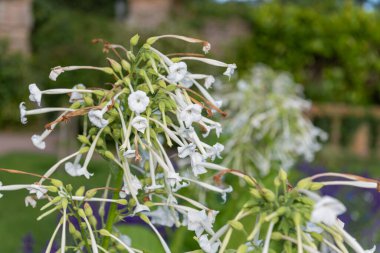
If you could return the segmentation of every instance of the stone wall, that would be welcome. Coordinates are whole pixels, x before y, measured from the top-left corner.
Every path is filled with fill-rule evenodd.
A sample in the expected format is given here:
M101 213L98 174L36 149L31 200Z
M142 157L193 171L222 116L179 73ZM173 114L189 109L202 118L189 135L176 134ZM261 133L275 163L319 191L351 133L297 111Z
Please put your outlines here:
M135 27L152 29L156 27L166 20L171 10L172 6L172 0L128 0L128 12L127 25L130 26Z
M32 25L32 0L0 0L0 39L4 39L8 40L9 44L10 50L14 51L18 51L26 54L30 53L30 33Z

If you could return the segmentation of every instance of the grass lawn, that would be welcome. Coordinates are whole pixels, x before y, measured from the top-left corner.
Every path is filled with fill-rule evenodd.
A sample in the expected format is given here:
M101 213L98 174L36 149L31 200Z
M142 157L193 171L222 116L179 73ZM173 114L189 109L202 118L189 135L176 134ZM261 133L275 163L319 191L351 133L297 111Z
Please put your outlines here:
M38 202L37 208L25 207L24 201L27 191L21 190L22 191L4 192L4 197L0 199L0 236L1 240L0 247L0 252L23 252L23 238L29 234L33 237L35 247L32 252L41 252L48 242L57 222L57 216L53 214L40 221L35 220L42 213L38 210L46 201ZM58 160L54 156L20 153L0 156L0 168L14 169L41 174L42 174ZM71 183L74 187L79 184L88 185L88 187L104 186L108 173L107 164L100 161L90 165L89 170L95 173L91 181L81 178L73 178L67 175L62 168L52 176L61 180L66 184ZM0 172L0 180L5 185L31 183L38 181L38 178L25 175L15 175L4 172Z

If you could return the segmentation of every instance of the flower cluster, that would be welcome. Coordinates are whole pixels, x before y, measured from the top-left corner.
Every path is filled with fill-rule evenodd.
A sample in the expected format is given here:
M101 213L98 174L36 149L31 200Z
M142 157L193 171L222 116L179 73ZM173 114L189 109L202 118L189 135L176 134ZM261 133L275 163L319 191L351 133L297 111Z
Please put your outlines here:
M109 67L77 66L59 66L52 69L49 78L54 81L65 72L87 69L103 72L111 78L112 86L87 87L83 84L76 85L71 89L56 89L42 90L35 84L29 84L30 100L40 107L43 103L43 96L69 94L68 107L45 107L28 110L24 101L19 105L21 122L26 125L28 116L45 113L61 113L56 119L46 125L43 134L31 136L32 143L39 149L45 149L46 145L45 140L52 132L57 125L76 117L81 118L83 123L83 132L78 136L81 146L77 151L60 160L45 172L38 183L31 185L13 185L0 187L0 191L23 189L30 190L26 203L35 206L35 200L41 198L49 200L48 206L55 205L49 213L58 210L62 213L63 217L53 235L62 227L62 234L65 234L66 216L75 216L87 225L86 231L81 231L81 235L75 232L84 243L78 243L73 247L77 250L90 246L93 252L109 248L109 239L98 240L98 234L112 237L115 232L112 228L116 216L121 217L139 215L156 232L166 252L170 251L152 223L171 226L183 225L195 232L200 243L204 242L208 235L214 235L212 228L217 212L212 210L193 200L177 193L182 188L192 184L222 194L223 199L232 188L222 188L202 181L199 176L210 170L224 170L212 161L221 155L224 148L221 144L208 145L203 139L213 130L219 136L222 131L221 124L211 119L214 113L225 114L220 108L222 101L216 101L207 91L216 79L212 75L191 73L187 66L190 61L224 68L224 74L230 78L237 66L193 54L179 54L172 59L154 47L155 41L167 38L172 38L192 43L201 43L206 54L210 48L210 44L206 41L175 35L165 35L150 38L138 49L139 35L130 39L130 50L97 38L94 43L103 43L105 52L113 52L118 59L107 58ZM51 181L53 174L62 166L70 176L90 179L93 174L89 165L95 153L99 154L114 164L119 170L116 180L119 184L103 187L115 191L113 199L108 199L107 193L101 198L72 193L70 187L59 184L57 197L51 196L48 192L50 188L44 184ZM81 206L90 201L111 202L111 210L102 230L97 230L86 210L90 210L89 205ZM179 171L172 157L168 153L168 148L177 148L178 159L190 160L191 171ZM126 205L122 212L116 209L117 203ZM68 247L63 239L61 247L64 252ZM130 249L126 248L130 252L136 252Z
M329 196L320 196L315 192L325 185L350 185L365 188L378 188L378 181L352 175L332 173L322 174L300 180L295 187L291 186L287 180L287 174L284 170L280 170L270 189L265 187L249 176L242 176L248 184L251 197L244 205L235 218L215 232L215 236L208 241L212 244L216 240L223 240L219 252L226 252L232 233L244 233L246 239L239 248L238 252L310 252L314 253L321 252L350 252L349 248L358 253L373 253L377 249L365 250L344 228L344 223L337 217L346 211L345 206L338 200ZM346 181L333 181L315 182L314 179L327 176L350 179ZM208 252L218 252L211 250Z
M274 168L277 163L283 168L288 169L301 157L309 161L313 159L314 153L322 148L319 141L327 139L327 134L312 124L303 114L310 109L311 103L303 98L301 86L294 83L290 76L284 73L278 74L266 66L257 66L252 71L252 75L238 81L238 90L232 93L229 89L225 97L229 107L233 112L232 117L227 123L227 131L232 135L226 145L227 155L224 161L226 165L230 165L236 168L244 168L257 174L266 175L270 168Z

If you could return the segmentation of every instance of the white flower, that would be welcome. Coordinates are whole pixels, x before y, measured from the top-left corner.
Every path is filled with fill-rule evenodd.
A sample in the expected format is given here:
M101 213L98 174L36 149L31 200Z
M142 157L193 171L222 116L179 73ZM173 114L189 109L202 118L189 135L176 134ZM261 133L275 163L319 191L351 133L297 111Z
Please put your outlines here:
M172 64L169 68L169 73L167 77L171 82L175 82L175 83L180 81L186 76L187 72L187 67L186 63L182 62Z
M209 89L215 81L215 78L211 75L207 77L206 77L204 85L207 89Z
M190 75L186 75L180 82L182 86L186 87L184 88L190 88L193 84L193 80L188 76Z
M134 211L134 215L135 214L142 212L148 212L151 210L146 206L138 203L135 207Z
M32 194L36 194L37 199L41 199L47 192L47 189L41 187L37 185L33 185L33 186L27 188L28 191L29 189L29 193Z
M40 89L39 89L35 83L29 85L30 96L29 97L30 101L35 102L40 106L42 97L42 93Z
M53 68L50 73L49 78L54 81L56 81L57 77L62 73L64 72L63 68L59 66L58 66L54 68Z
M145 130L148 126L148 122L146 118L140 116L136 116L131 122L132 126L138 131L142 133L144 133Z
M0 189L1 187L2 186L3 186L2 182L0 180ZM0 193L0 198L4 197L2 196L4 195Z
M26 109L25 102L21 102L19 106L20 112L20 119L22 124L26 124L27 122L26 113Z
M25 199L25 206L28 207L29 205L34 208L36 207L36 201L33 197L29 196L28 195Z
M180 112L180 120L184 121L187 127L191 126L192 123L200 121L202 119L202 115L201 114L202 108L200 105L196 104L190 104L192 105L188 105L185 109Z
M204 166L198 164L204 162L204 158L203 157L200 153L196 152L195 152L190 155L190 157L192 170L195 176L206 173L207 171L204 167Z
M131 182L132 180L131 185L130 184L128 188L128 184L127 186L126 182L124 182L124 186L122 187L122 191L119 192L120 199L121 198L126 198L127 195L131 194L131 190L132 191L132 195L136 195L138 194L138 190L142 189L142 185L138 178L136 176L132 175Z
M180 158L184 158L191 155L195 150L196 148L195 144L191 143L190 144L180 147L178 147L178 155Z
M208 235L207 234L203 234L205 235L202 235L198 238L199 244L202 250L206 253L215 253L217 252L220 245L220 242L216 241L211 243L210 242L208 239Z
M325 196L320 199L317 202L314 206L314 208L311 215L311 221L314 223L319 223L321 222L327 225L332 226L336 224L337 216L345 212L346 210L345 206L339 201L337 199L327 196Z
M139 114L145 111L147 106L148 106L150 100L148 96L147 96L145 92L139 90L134 92L133 92L129 95L128 100L128 105L131 110L136 113Z
M209 212L208 216L205 210L198 211L196 210L189 210L188 213L187 218L187 222L188 230L195 231L197 237L199 238L202 234L205 229L206 229L206 231L211 229L215 220L215 217L218 212L212 211L214 212Z
M66 163L65 164L65 170L70 176L75 177L84 176L88 179L89 177L93 175L93 174L90 173L84 168L80 166L82 165L73 163L69 162L68 162Z
M83 95L82 93L73 91L70 96L69 102L72 103L79 101L79 102L83 102ZM74 90L79 89L83 89L86 87L82 84L79 84L73 87Z
M237 68L236 64L229 64L228 63L227 68L226 70L223 74L229 77L230 78L233 74L236 68Z
M158 207L156 210L151 212L147 214L151 219L151 221L153 224L170 227L173 227L178 219L178 214L177 212L173 212L167 207Z
M205 42L202 49L203 49L203 51L206 55L211 49L211 44L209 42Z
M222 158L220 153L224 150L224 145L220 144L221 143L217 143L211 147L207 149L207 153L208 157L210 157L212 161L214 161L216 157L220 159Z
M134 158L135 156L135 150L128 149L128 150L123 153L123 156L127 158Z
M90 110L88 114L89 119L93 125L97 126L99 128L103 128L108 125L108 120L105 120L103 117L104 112L101 110Z
M46 145L46 144L43 140L40 135L33 135L31 138L33 145L38 148L42 150L45 149Z

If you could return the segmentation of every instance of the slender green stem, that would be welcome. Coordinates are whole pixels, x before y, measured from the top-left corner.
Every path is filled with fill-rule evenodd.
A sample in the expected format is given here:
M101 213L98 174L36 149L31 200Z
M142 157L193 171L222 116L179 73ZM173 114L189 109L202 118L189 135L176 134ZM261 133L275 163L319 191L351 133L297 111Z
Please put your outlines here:
M81 224L82 222L82 220L76 211L75 211L70 208L72 212L76 218L78 222L82 238L84 240L86 248L88 252L91 252L91 248L89 244L88 243L87 236Z
M112 231L112 227L117 214L117 203L114 203L114 202L110 204L110 207L107 216L105 229L111 233ZM118 185L121 187L123 180L123 170L120 169L117 175L116 180L116 185ZM108 237L103 237L102 245L102 249L103 248L107 250L109 246L110 238L110 237L106 236ZM113 198L115 200L119 198L119 193L118 191L114 191Z

